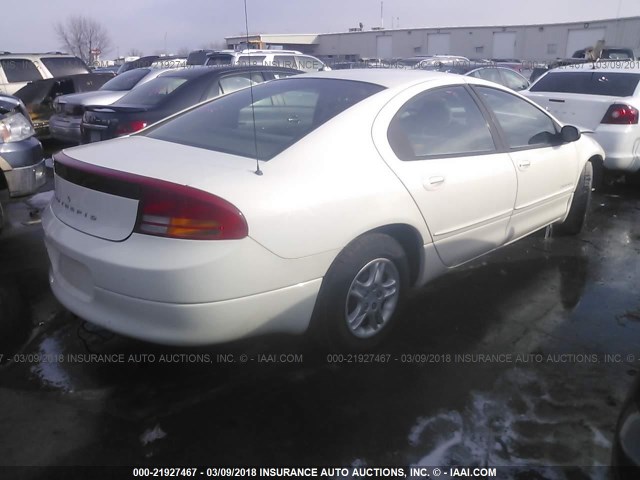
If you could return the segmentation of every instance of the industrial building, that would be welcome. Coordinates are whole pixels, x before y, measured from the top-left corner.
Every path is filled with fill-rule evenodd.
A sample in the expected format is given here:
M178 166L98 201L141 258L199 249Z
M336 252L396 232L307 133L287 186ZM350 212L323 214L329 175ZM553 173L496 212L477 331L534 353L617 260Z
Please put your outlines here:
M598 40L604 40L605 45L631 47L640 55L640 17L628 17L616 19L590 20L580 22L530 25L446 27L389 29L375 28L368 30L353 27L349 32L317 34L250 35L248 43L263 48L275 48L294 49L313 55L335 59L382 58L401 58L423 55L448 54L465 56L471 58L517 58L525 60L547 60L570 56L579 49L595 45ZM228 48L235 48L246 44L247 36L226 37Z

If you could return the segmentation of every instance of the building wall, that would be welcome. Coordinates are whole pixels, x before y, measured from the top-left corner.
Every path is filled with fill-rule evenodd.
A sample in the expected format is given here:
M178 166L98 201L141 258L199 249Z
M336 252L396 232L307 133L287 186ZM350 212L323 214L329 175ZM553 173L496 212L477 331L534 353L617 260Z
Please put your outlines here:
M388 30L330 34L319 34L312 53L321 56L334 56L357 55L363 58L377 58L377 37L383 35L392 37L392 52L394 58L410 57L416 55L427 55L429 51L428 38L429 33L450 34L450 51L437 53L461 55L472 58L493 58L493 32L516 32L515 57L525 60L548 60L566 56L567 43L569 38L569 31L573 29L592 29L605 28L605 45L630 47L637 50L636 54L640 56L640 17L631 17L622 19L547 25L500 27L468 27Z

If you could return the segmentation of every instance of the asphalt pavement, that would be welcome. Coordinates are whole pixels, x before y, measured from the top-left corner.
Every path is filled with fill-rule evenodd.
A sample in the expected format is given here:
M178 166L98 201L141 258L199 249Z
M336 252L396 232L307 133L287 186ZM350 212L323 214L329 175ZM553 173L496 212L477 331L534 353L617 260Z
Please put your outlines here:
M326 353L312 347L300 337L272 336L208 348L167 348L123 338L84 322L60 306L48 289L48 262L37 215L48 199L46 192L30 203L14 202L7 209L12 222L0 241L0 465L257 465L457 465L520 466L536 478L555 478L544 466L564 466L581 478L606 478L617 412L640 365L640 190L619 184L594 195L587 230L576 238L546 238L542 232L476 261L436 281L412 295L399 327L378 354L358 357ZM47 478L38 472L31 478Z

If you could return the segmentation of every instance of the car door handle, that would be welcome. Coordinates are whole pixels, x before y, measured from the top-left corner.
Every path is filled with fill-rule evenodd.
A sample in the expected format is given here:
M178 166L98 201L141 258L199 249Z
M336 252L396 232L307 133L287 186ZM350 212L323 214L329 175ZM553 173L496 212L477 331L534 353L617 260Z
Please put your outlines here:
M518 163L518 167L522 169L526 169L526 168L530 167L531 164L529 160L520 160Z
M426 179L423 183L423 185L425 189L430 190L438 187L444 184L445 182L445 177L443 176L433 176Z

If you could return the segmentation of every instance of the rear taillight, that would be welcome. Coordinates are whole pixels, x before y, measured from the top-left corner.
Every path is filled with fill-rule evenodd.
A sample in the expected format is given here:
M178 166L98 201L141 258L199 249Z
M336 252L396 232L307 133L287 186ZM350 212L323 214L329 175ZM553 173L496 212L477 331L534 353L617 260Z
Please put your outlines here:
M200 240L229 239L240 239L248 236L248 226L242 213L234 206L228 202L214 195L188 187L166 182L159 182L163 185L143 185L142 190L137 223L134 232L165 237Z
M147 126L147 122L138 120L129 122L119 124L116 130L116 135L126 135L141 130Z
M639 112L636 108L625 104L612 104L609 108L601 121L602 124L622 124L627 125L634 124L638 124Z
M198 189L161 180L93 165L75 160L62 153L55 154L55 164L60 164L65 168L81 172L80 178L89 179L91 184L113 194L118 194L139 200L137 219L134 229L135 233L171 238L197 240L224 240L241 239L248 236L248 227L244 215L233 205L220 197Z

